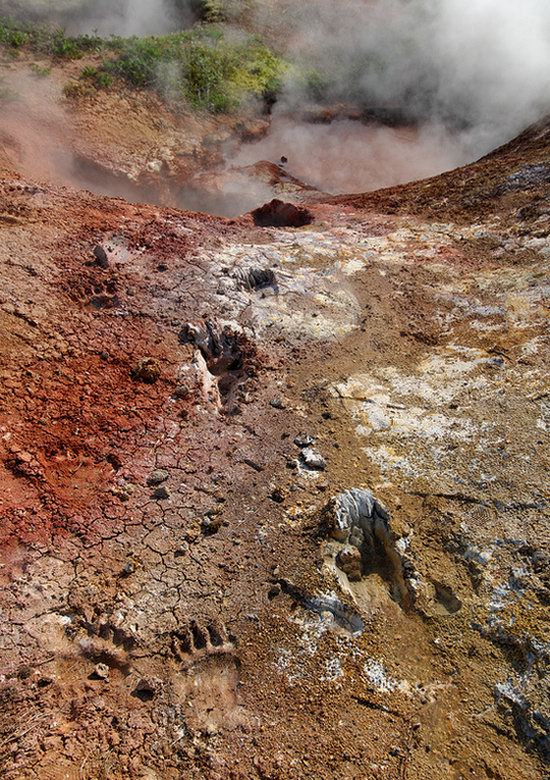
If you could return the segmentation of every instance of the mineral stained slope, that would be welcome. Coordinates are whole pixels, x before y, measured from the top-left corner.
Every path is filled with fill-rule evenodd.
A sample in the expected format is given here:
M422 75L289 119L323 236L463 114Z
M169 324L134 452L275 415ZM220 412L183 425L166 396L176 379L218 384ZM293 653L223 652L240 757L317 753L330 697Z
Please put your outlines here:
M550 206L549 126L544 123L474 166L391 191L312 205L313 224L297 229L255 227L250 217L230 220L110 200L5 176L0 183L0 327L1 613L0 764L4 778L218 778L400 778L432 780L542 778L548 755L549 708L544 673L548 657L548 429L550 422L547 325ZM344 541L330 527L344 492L369 490L380 508Z

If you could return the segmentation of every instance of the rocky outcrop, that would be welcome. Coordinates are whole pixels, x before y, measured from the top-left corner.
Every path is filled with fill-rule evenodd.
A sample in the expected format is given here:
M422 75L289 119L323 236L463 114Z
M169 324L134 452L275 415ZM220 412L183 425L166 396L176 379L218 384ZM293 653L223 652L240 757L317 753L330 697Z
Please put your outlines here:
M297 228L305 226L309 224L313 221L313 214L306 208L297 206L275 199L252 211L252 216L255 224L260 227L288 227Z

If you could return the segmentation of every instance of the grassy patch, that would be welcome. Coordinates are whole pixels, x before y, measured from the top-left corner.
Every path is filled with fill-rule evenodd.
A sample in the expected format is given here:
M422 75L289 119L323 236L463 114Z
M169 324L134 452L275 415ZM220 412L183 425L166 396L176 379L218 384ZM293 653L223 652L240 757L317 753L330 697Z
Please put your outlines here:
M251 98L266 99L276 95L288 65L258 39L244 36L228 35L223 27L212 24L197 25L190 30L163 36L127 39L114 37L105 39L89 36L69 37L61 30L49 30L0 19L0 47L13 52L23 49L49 57L53 60L73 60L88 56L95 64L83 67L79 82L72 82L64 89L68 97L90 94L90 90L112 88L120 81L134 88L152 89L167 100L186 103L197 109L219 112L231 112Z
M228 41L221 28L207 25L196 27L191 31L153 38L135 38L117 42L115 57L104 60L101 70L125 81L132 86L150 88L172 100L183 99L196 108L217 112L229 112L236 109L243 101L251 97L263 98L279 89L286 64L257 39Z
M98 52L105 48L107 42L95 36L84 35L75 37L67 36L63 29L52 29L45 27L40 27L23 22L0 18L0 47L14 51L25 49L56 59L78 59L92 52Z

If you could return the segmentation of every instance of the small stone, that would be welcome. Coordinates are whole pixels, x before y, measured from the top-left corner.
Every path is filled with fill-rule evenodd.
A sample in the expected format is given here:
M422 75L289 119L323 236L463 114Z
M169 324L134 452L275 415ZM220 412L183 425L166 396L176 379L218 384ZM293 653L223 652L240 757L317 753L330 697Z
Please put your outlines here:
M205 535L213 535L219 531L223 524L223 518L221 514L212 516L208 514L203 520L201 526L202 526L202 530Z
M170 494L168 490L165 486L161 486L156 488L152 495L153 498L157 500L166 500L170 498Z
M302 449L309 447L315 443L315 439L313 436L305 434L307 435L301 435L297 436L294 440L294 444L298 447Z
M316 471L324 471L326 468L326 462L322 456L315 450L309 447L305 447L301 453L301 458L305 466Z
M138 682L132 694L135 697L145 702L150 701L155 697L158 688L160 684L160 682L153 678L141 678Z
M99 663L94 667L94 671L92 676L96 679L107 680L109 677L110 669L105 663Z
M156 469L151 473L147 479L147 485L151 486L155 486L160 485L164 482L169 479L169 472L163 469Z
M107 253L103 247L99 244L94 247L93 252L95 259L95 265L96 265L103 269L107 269L109 265L109 259Z
M362 562L361 553L358 548L350 544L345 546L339 553L336 560L338 566L348 577L349 581L360 581L362 577Z
M191 392L189 387L185 384L180 384L176 386L174 393L174 397L181 400L186 399L190 396Z
M146 357L141 359L131 372L131 376L135 381L139 381L148 384L153 384L160 378L161 370L158 361L150 357Z
M282 591L281 585L279 583L275 583L270 589L268 593L268 600L272 600L280 595Z
M122 570L123 575L128 576L136 572L136 566L134 562L130 560L125 563Z
M291 227L295 228L302 227L309 224L313 221L313 214L307 208L283 201L275 199L251 212L255 225L261 227Z
M270 497L274 502L279 503L283 503L286 497L286 493L283 489L279 487L275 487L271 492Z
M281 410L286 408L284 401L280 398L279 397L272 399L270 402L270 406L273 408Z

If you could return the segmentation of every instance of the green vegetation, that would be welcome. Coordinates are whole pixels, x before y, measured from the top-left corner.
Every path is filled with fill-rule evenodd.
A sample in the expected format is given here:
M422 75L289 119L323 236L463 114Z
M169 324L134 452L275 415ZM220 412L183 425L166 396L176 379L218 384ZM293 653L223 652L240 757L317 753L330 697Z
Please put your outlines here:
M226 36L224 28L213 24L200 24L187 31L156 37L103 39L92 36L69 37L61 30L51 30L0 20L0 47L12 52L24 49L59 60L72 60L87 57L93 59L93 64L86 64L81 73L79 82L72 82L65 87L66 97L77 97L88 94L95 89L108 89L121 82L135 88L152 89L169 101L184 101L195 108L216 112L232 112L250 98L269 99L279 90L287 65L257 38L238 36ZM207 3L211 19L220 3L215 0Z
M28 23L9 20L0 18L0 46L15 51L25 48L29 49L36 53L60 59L78 59L90 53L99 51L109 44L98 37L85 35L74 37L67 36L63 30L34 26Z
M228 112L234 110L246 99L251 96L262 98L278 90L285 67L284 63L257 39L234 42L227 42L221 28L210 26L198 26L191 31L154 38L132 39L125 41L114 57L102 63L102 71L120 78L135 87L146 87L154 89L169 99L183 98L196 108L219 112Z

